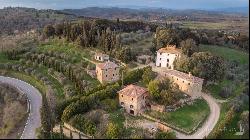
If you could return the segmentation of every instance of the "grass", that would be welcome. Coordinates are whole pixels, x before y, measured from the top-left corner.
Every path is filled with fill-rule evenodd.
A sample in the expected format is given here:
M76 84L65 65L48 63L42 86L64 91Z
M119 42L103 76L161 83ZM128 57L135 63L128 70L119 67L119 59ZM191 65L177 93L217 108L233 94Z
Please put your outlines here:
M16 78L24 81L31 84L32 85L40 91L40 92L45 94L46 92L46 88L44 84L36 79L36 78L33 77L25 74L26 73L17 72L8 70L6 74L8 76Z
M153 47L152 46L152 43L153 37L148 37L148 38L138 41L139 42L129 44L128 46L130 46L133 52L142 53L146 50L148 50L149 52L149 48Z
M219 99L225 99L220 96L219 95L220 91L221 93L222 87L229 85L233 84L232 83L232 81L227 80L223 80L223 81L218 83L217 85L215 84L210 85L206 87L214 98Z
M186 131L192 131L199 123L204 121L207 116L208 116L210 112L209 107L205 100L201 99L197 99L194 103L193 105L186 105L183 107L173 112L162 112L164 113L153 111L147 112L147 114L162 121L175 126L179 128L181 128Z
M242 136L233 135L237 132L239 132L238 123L238 122L240 119L240 117L241 113L235 113L235 115L232 120L226 128L222 134L219 138L220 139L245 139L249 138L249 135L245 134ZM216 125L213 130L215 130L215 129L220 123L221 122L225 119L226 114L229 110L231 108L227 105L230 103L226 102L228 103L222 103L221 106L221 110L219 119ZM209 138L212 136L210 135L207 137ZM210 134L211 134L214 132L212 131Z
M232 49L227 47L218 46L214 45L200 45L201 49L201 51L208 51L215 55L222 57L225 61L238 61L240 65L241 66L247 64L249 64L249 54L246 53L239 50ZM222 87L227 86L232 86L236 88L234 89L233 90L233 96L230 97L234 97L239 94L244 90L244 84L242 83L235 83L238 84L234 86L233 84L235 84L234 82L229 80L224 79L216 85L214 84L207 87L206 87L209 92L210 92L212 96L218 99L225 99L221 97L220 98L219 93L222 89Z
M241 21L233 21L230 19L229 21L228 19L220 22L213 22L191 21L185 21L181 22L181 26L179 27L183 28L198 29L218 30L234 30L238 31L242 34L244 34L248 35L249 31L246 29L250 29L249 28L248 20L246 18L242 18Z
M72 58L74 57L76 60L76 62L80 62L82 60L82 56L83 57L90 59L91 59L91 55L89 54L89 50L85 49L84 50L79 48L75 45L72 43L66 43L65 41L57 39L55 39L49 42L50 43L40 45L38 48L38 50L45 52L51 51L55 52L64 53L71 57Z
M43 67L38 69L42 74L48 77L49 81L51 81L53 83L52 86L55 90L56 88L56 96L62 98L64 97L63 85L53 77L49 74L48 73L47 68L43 66Z
M238 50L233 49L226 47L219 46L213 45L200 45L201 51L208 51L215 55L219 56L223 58L228 61L232 61L235 60L239 62L241 63L239 64L248 64L249 62L249 54L246 53Z
M114 111L109 114L109 118L111 122L113 122L119 126L119 128L123 128L124 124L123 126L123 122L125 121L125 116L123 115L123 111L119 109L119 110Z

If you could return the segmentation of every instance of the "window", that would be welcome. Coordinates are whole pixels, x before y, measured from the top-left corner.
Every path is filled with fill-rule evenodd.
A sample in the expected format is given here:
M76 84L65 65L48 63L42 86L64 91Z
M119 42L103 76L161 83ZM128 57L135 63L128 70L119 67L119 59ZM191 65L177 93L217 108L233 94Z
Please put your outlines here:
M167 59L167 62L169 62L169 59Z
M133 105L130 105L130 108L133 108Z
M107 72L107 69L106 70Z
M115 69L116 71L116 68Z
M161 61L161 58L160 59Z
M133 97L132 100L133 102Z
M145 98L143 95L143 100Z
M167 54L168 56L170 55L168 54Z
M172 79L175 79L173 77L172 75Z
M124 102L121 102L121 105L124 105Z
M114 73L113 76L115 76Z
M169 67L169 64L167 62L167 67Z
M123 97L123 95L120 96Z
M187 84L190 85L190 83Z
M184 84L184 81L183 82Z
M162 55L162 53L159 54Z
M178 78L177 79L178 81Z
M107 78L107 75L106 76Z

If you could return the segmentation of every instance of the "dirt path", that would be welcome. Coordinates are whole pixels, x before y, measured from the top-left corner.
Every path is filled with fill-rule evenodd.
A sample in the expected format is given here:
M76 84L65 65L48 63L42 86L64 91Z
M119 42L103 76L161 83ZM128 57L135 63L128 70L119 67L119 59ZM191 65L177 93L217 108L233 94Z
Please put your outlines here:
M198 129L194 134L190 135L186 135L179 132L176 132L177 138L182 139L203 139L203 138L208 136L211 131L212 131L216 124L219 119L220 113L220 108L215 99L211 96L204 93L203 92L202 96L207 102L209 106L210 110L210 114L207 119L203 124L203 126Z

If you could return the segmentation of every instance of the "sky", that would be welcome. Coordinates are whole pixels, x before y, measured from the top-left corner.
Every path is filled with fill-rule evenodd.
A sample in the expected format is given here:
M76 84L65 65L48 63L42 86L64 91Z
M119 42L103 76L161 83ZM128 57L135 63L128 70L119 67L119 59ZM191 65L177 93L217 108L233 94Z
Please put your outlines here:
M248 7L249 3L249 0L0 0L0 8L12 6L10 7L29 7L39 9L76 9L88 7L124 7L128 8L141 7L152 7L159 8L180 9L216 9L232 7Z

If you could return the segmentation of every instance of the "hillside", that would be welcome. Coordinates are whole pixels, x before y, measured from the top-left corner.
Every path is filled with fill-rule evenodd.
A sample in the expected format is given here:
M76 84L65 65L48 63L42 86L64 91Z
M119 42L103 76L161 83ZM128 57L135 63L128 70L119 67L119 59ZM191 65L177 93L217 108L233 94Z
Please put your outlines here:
M19 7L15 8L7 7L9 8L0 9L0 35L5 33L10 34L14 33L16 31L23 32L21 31L27 30L36 29L48 24L52 24L66 20L71 20L77 17L75 16L70 14L66 14L59 11L51 10L39 10L31 8L21 8Z

